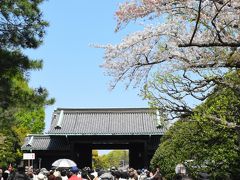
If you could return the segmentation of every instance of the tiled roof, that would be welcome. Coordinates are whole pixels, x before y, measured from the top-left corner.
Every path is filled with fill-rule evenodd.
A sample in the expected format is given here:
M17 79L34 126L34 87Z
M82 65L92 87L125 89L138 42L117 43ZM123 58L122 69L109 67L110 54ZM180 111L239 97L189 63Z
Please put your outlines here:
M52 135L66 135L64 134L73 135L162 135L163 133L162 129L157 128L157 117L155 113L151 110L146 108L123 108L89 109L64 109L60 108L55 110L53 114L51 125L50 129L47 134Z
M62 151L67 150L69 150L69 145L66 139L67 138L55 137L51 137L47 135L30 135L26 137L24 145L22 146L22 150L58 150Z

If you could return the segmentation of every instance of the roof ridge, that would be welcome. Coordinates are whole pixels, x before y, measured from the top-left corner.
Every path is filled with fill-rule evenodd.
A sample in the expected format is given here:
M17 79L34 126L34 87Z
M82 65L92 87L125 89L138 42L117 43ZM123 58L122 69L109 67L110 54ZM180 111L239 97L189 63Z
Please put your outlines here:
M61 111L59 110L70 111L105 111L103 112L110 111L144 111L142 110L148 111L152 109L147 107L130 108L121 107L111 108L64 108L58 107L60 108L55 109L55 111Z

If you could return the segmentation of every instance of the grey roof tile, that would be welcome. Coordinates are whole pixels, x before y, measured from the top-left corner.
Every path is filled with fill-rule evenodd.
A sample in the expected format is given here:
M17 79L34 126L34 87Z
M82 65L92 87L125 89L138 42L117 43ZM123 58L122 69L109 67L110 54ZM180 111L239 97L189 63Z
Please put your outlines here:
M58 138L48 136L46 135L30 135L28 136L27 136L24 143L22 147L22 150L31 150L29 149L36 150L61 150L69 150L69 146L67 141L66 138L56 137Z
M50 129L47 134L54 135L66 134L87 135L96 135L94 134L105 135L111 134L116 135L139 135L137 134L146 135L162 135L163 133L162 129L157 128L157 121L156 114L151 110L147 108L123 108L89 109L66 109L60 108L54 111L53 117ZM63 119L59 121L60 112L63 111ZM60 124L60 128L56 126Z

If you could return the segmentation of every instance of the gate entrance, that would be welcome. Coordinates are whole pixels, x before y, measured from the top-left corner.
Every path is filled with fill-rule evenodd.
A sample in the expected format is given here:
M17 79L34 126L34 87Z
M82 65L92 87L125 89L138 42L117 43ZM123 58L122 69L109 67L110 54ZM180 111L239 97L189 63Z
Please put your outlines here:
M113 169L113 167L115 168L124 170L128 168L129 166L129 150L127 149L104 149L106 150L100 149L93 149L92 152L92 167L95 169L105 169L105 170L109 169Z
M148 168L151 159L160 142L160 139L163 134L163 130L159 128L158 119L156 114L153 110L146 108L117 108L95 109L76 109L58 108L53 113L50 130L45 135L29 135L26 139L25 143L22 147L23 152L30 152L35 153L36 160L41 158L41 167L51 168L52 161L62 158L68 158L74 160L77 164L79 168L88 167L92 167L92 149L128 149L129 155L129 167L132 167L136 169L143 168Z
M146 153L147 148L145 142L126 142L128 143L120 144L106 144L102 144L82 143L78 143L74 144L74 152L71 154L75 154L75 157L72 157L79 166L81 168L88 166L88 167L92 167L92 160L93 162L92 155L92 150L95 149L111 149L115 150L120 149L126 149L128 150L129 162L129 167L140 168L146 168L147 166L146 162L148 161L147 152ZM123 141L127 141L126 139Z

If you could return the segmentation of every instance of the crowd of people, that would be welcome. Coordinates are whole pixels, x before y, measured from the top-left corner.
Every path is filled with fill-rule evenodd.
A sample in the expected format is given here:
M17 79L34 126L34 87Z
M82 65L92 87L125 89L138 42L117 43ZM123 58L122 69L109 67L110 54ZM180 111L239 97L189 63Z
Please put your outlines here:
M20 166L16 169L10 168L2 172L0 168L0 180L163 180L165 179L160 172L159 167L152 171L145 169L137 169L129 168L125 170L118 170L117 168L113 167L107 171L97 169L93 170L88 167L81 169L75 166L70 168L59 168L53 169L48 171L46 168L39 169L25 168ZM181 179L190 180L190 178L185 177L176 176L176 180Z
M127 170L118 170L117 168L113 167L109 170L108 171L100 170L99 169L93 170L88 167L82 168L84 169L79 169L78 167L64 168L58 168L54 170L47 170L46 168L38 169L26 168L21 166L15 169L11 167L4 171L1 168L0 173L0 180L149 180L162 180L162 176L159 170L160 169L157 169L153 172L151 172L146 169L136 170L132 168L128 168Z

